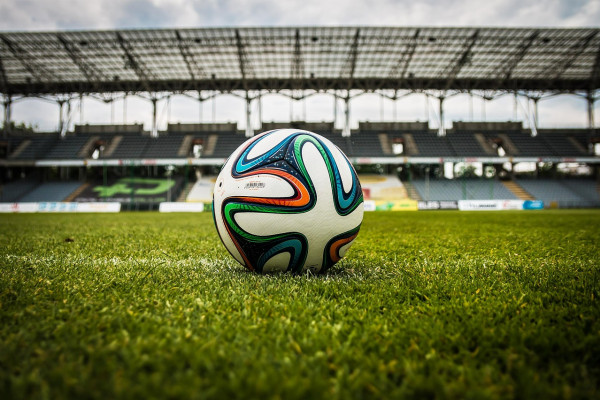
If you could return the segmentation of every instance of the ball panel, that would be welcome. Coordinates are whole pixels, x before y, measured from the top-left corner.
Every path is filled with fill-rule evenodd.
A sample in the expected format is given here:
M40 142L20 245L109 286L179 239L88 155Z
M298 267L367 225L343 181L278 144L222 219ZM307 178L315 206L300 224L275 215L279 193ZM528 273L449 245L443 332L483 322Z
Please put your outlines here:
M232 178L226 182L222 182L228 186L227 196L231 197L244 197L267 198L289 198L295 196L295 190L282 175L281 171L275 171L261 170L261 172L235 179Z
M266 272L285 271L290 262L291 258L291 254L287 252L284 252L277 254L266 261L262 269L262 273ZM282 266L287 266L283 269Z
M275 148L289 136L288 130L275 130L273 131L265 132L263 136L256 139L261 139L255 141L253 145L249 146L247 156L250 160L254 159L262 155L267 153L274 148Z
M323 142L328 146L334 159L339 171L342 182L343 190L346 192L351 192L354 182L353 177L354 172L349 161L339 148L329 140L323 137Z

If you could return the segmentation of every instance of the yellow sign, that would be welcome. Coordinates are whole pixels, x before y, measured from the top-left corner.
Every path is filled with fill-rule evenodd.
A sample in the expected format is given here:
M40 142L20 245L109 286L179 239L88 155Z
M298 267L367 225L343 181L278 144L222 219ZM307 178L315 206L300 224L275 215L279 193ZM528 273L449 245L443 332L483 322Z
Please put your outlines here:
M406 199L406 200L381 201L375 201L375 210L399 211L418 211L418 205L417 201L413 200Z

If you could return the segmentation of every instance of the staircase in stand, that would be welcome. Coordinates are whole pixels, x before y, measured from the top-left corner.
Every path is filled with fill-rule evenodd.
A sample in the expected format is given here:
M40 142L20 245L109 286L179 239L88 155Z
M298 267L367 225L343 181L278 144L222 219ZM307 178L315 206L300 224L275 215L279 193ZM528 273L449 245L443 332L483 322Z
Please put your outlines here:
M181 192L176 201L179 202L186 202L187 197L189 193L194 185L194 183L192 182L188 182Z
M62 201L68 202L72 202L75 199L86 189L90 186L90 183L85 183L80 186L68 196Z
M535 198L522 187L517 183L515 181L509 180L511 181L502 181L503 185L518 198L522 200L535 200Z
M415 188L412 184L411 182L403 182L403 184L405 188L409 198L413 200L420 201L422 200L421 196L420 196Z

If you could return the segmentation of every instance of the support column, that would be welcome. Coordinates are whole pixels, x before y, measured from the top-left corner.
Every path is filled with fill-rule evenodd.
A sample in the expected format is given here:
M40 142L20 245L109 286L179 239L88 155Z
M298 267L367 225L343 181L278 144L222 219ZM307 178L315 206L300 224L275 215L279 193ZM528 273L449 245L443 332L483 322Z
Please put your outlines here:
M252 137L254 134L252 127L251 120L251 101L252 101L249 96L248 92L246 92L246 125L245 136L248 137Z
M587 96L587 102L588 124L588 128L592 130L595 126L594 113L594 104L595 100L593 96L591 91L588 91Z
M333 105L333 121L334 129L337 121L338 107L338 99L336 94L334 92L333 97L334 102Z
M12 99L10 95L6 95L8 96L5 96L4 104L4 117L3 132L3 136L5 139L10 132L11 132L11 109Z
M259 130L262 130L263 115L262 110L263 112L262 105L262 93L259 93L258 99L258 103L259 125Z
M304 95L304 91L302 94L303 96L302 100L303 112L303 118L302 118L305 123L307 119L307 99Z
M539 115L538 104L539 98L535 98L533 99L534 103L534 125L536 129L536 133L539 126Z
M203 121L203 102L202 98L201 93L202 92L198 91L198 99L199 107L198 105L199 117L199 123L202 123Z
M80 125L83 125L84 117L83 99L83 95L84 94L80 93L79 100L79 109Z
M216 101L217 97L215 92L214 95L212 99L212 123L216 123Z
M350 100L349 96L344 99L344 124L342 134L342 136L347 137L351 136L350 125L350 105L349 100Z
M58 131L62 137L63 128L64 124L64 107L63 107L65 102L64 100L60 100L58 101L59 109L59 120Z
M443 104L445 97L441 96L443 97L439 97L439 121L438 136L446 136L445 126L445 122Z
M518 96L517 92L514 93L513 112L513 120L516 121L517 121L518 115Z
M126 93L123 99L123 124L126 125L127 123L127 95Z
M487 122L487 100L484 96L482 99L482 118L483 122Z
M157 98L151 98L153 110L152 120L152 124L151 137L158 137L157 124Z
M61 138L65 138L67 132L70 124L71 112L71 101L67 99L66 104L67 105L66 112L66 122L63 118L63 121L61 125L60 136ZM62 110L62 106L61 107L61 111L63 111ZM61 117L63 113L61 112Z
M115 111L115 104L114 99L111 99L110 101L110 105L111 109L110 114L111 118L110 116L111 125L114 125Z
M539 122L538 115L538 104L539 98L532 98L534 106L533 114L532 118L533 120L531 125L532 137L533 137L537 136L538 130L538 120Z
M474 116L473 113L473 95L470 91L469 93L469 119L472 123L473 121Z

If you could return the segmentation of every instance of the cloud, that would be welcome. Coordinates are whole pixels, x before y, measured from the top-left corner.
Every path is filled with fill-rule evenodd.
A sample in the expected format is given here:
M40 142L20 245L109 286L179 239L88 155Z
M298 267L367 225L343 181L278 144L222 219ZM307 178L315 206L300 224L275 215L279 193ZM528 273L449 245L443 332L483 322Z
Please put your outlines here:
M333 25L383 25L396 26L415 25L432 26L597 26L600 19L600 3L596 0L550 0L531 2L519 0L435 0L365 0L349 2L345 0L314 0L292 1L268 0L210 0L200 1L174 0L127 0L121 1L105 0L87 1L65 0L3 0L0 6L0 26L5 30L107 29L134 28L228 26Z

